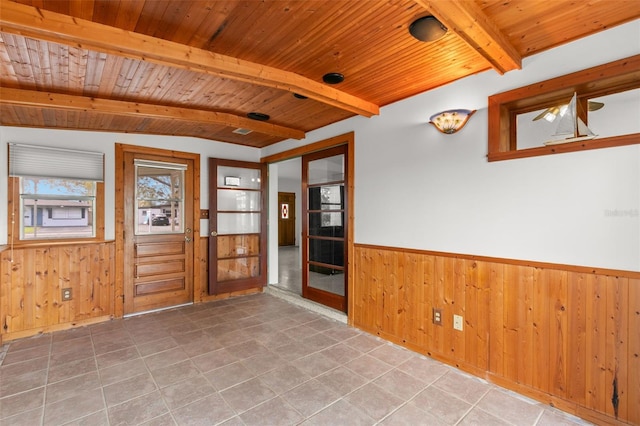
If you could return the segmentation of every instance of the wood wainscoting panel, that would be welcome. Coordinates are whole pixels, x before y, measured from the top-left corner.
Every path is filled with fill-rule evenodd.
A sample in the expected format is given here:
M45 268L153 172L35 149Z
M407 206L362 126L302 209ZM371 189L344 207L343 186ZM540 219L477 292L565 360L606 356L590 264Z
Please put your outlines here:
M364 245L356 245L352 321L355 326L499 384L597 423L623 423L640 424L640 283L640 272L601 270L591 268ZM433 324L432 308L442 309L442 325ZM453 314L464 318L462 331L453 329Z
M114 312L114 243L90 243L88 244L39 246L30 248L18 248L3 251L0 255L0 331L6 340L72 327L76 325L110 319ZM62 289L71 289L71 300L62 301Z

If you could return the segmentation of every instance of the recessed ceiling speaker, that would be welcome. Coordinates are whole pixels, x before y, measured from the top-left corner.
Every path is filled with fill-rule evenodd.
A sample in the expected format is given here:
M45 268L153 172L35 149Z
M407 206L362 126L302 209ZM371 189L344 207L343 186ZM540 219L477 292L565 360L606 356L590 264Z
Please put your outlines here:
M249 112L247 115L248 118L259 121L266 121L270 119L270 117L269 115L257 112Z
M323 76L323 81L328 84L335 84L342 83L344 80L344 75L340 73L334 72L330 72L332 73L328 73Z
M433 42L443 37L447 33L447 28L438 20L433 16L429 15L416 20L410 25L409 30L410 34L419 41L428 42Z

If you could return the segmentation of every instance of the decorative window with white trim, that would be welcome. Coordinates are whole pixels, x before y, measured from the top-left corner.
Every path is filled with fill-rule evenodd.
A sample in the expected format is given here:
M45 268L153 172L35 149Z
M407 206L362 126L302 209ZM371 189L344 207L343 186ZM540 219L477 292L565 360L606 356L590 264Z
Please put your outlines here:
M104 153L100 153L21 144L9 143L9 234L11 243L44 240L91 240L104 238L103 187Z

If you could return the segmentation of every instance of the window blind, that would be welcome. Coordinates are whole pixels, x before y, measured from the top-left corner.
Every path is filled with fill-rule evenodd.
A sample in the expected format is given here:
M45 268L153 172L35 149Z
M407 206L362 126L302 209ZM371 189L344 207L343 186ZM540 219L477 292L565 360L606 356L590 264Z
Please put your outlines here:
M99 152L93 152L29 145L9 143L9 175L14 177L25 176L33 176L97 181L101 183L104 179L104 154Z

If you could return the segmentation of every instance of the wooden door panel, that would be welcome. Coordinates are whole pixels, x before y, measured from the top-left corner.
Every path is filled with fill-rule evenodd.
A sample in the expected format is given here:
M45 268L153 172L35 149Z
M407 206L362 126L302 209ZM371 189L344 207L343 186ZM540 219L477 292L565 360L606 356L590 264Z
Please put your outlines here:
M278 218L278 246L284 246L295 245L296 241L295 230L296 213L295 206L295 193L278 192L278 202L280 211Z
M136 266L136 277L140 278L157 275L176 273L183 273L186 271L184 259L175 259L177 260L159 262L139 263Z
M259 236L253 235L231 235L227 236L218 236L218 257L221 258L233 257L245 255L254 256L259 254L260 248L260 240Z
M183 255L185 254L185 242L181 240L182 241L164 242L161 243L157 242L140 242L135 244L135 253L136 257L159 256L170 255L174 254Z
M170 155L166 156L127 152L124 156L125 177L124 182L125 201L125 263L124 274L125 315L179 305L193 301L194 252L192 243L193 213L194 160Z
M160 280L156 280L149 282L141 282L136 285L135 295L138 296L152 295L154 294L171 292L185 289L185 281L183 277L177 278Z

